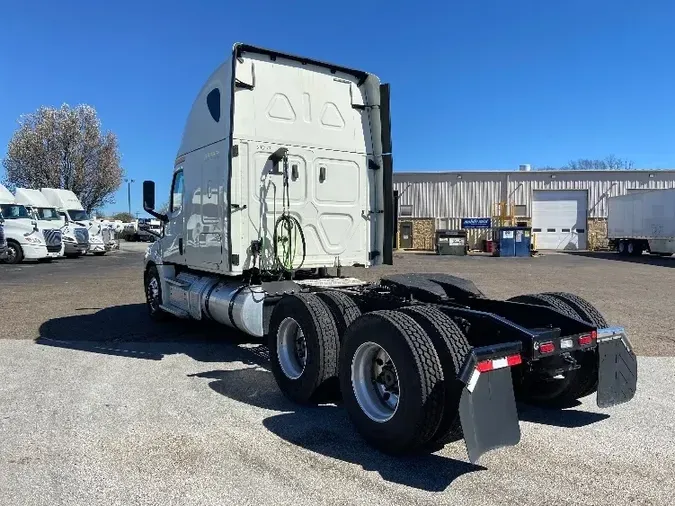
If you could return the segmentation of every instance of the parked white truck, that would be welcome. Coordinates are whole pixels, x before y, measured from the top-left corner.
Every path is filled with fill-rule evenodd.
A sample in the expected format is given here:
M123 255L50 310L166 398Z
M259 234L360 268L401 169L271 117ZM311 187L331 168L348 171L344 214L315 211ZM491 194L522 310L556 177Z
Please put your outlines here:
M4 263L7 258L7 243L4 230L4 219L0 211L0 263Z
M531 403L567 403L595 392L600 408L630 401L636 389L637 362L624 329L609 326L597 309L577 295L562 292L522 295L506 301L487 298L471 281L444 274L414 273L386 276L375 284L341 276L340 265L373 267L393 263L394 223L389 88L371 73L238 43L229 59L210 76L193 103L171 174L170 204L166 215L155 211L155 183L143 182L144 209L164 223L161 236L146 252L143 278L149 315L156 320L171 317L214 320L268 343L271 371L282 393L301 404L340 396L353 424L370 444L389 454L434 450L463 437L472 463L487 450L518 443L520 435L514 392Z
M87 230L88 236L89 247L87 251L95 255L99 256L103 255L113 247L111 241L111 235L107 228L101 222L90 219L76 195L71 190L48 188L42 188L41 192L49 203L56 208L62 218L63 225L72 224L83 227Z
M58 210L49 203L40 190L23 188L16 188L15 195L17 202L23 204L33 215L34 219L38 222L38 226L47 238L51 230L59 230L62 237L62 246L60 250L60 256L73 257L80 256L86 253L89 247L88 233L86 228L78 226L73 223L65 223Z
M620 254L633 256L641 255L646 251L654 255L669 256L675 253L675 189L664 189L660 190L646 190L608 198L608 235L610 246L617 250Z
M14 264L27 260L49 261L57 255L61 247L60 233L58 239L58 251L54 252L48 250L44 235L39 229L37 223L33 218L30 212L22 205L17 203L13 194L4 186L0 184L0 214L4 220L4 235L7 245L4 262Z

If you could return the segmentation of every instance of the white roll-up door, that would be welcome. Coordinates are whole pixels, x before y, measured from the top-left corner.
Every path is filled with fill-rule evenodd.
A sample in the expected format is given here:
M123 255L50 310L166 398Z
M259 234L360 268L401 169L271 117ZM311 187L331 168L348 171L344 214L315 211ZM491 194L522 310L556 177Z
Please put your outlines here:
M535 247L539 250L574 250L587 248L587 192L583 190L535 190L533 194L532 217L533 234L535 238Z

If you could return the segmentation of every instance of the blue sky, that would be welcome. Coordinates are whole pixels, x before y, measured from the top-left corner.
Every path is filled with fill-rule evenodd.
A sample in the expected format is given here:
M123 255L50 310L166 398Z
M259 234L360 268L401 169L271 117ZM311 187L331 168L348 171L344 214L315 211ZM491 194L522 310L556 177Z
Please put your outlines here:
M392 84L392 114L395 170L515 169L521 163L559 166L576 157L601 158L611 153L633 160L638 168L675 168L675 29L675 1L514 0L383 2L236 1L149 2L121 0L109 2L39 0L4 2L0 19L0 156L5 157L6 147L20 114L34 111L38 106L87 103L96 107L104 127L118 133L125 171L137 181L132 188L132 209L140 210L141 180L151 178L158 182L158 201L166 200L171 171L187 114L197 91L213 69L227 57L234 41L246 42L364 69ZM109 211L127 209L126 187L122 187Z

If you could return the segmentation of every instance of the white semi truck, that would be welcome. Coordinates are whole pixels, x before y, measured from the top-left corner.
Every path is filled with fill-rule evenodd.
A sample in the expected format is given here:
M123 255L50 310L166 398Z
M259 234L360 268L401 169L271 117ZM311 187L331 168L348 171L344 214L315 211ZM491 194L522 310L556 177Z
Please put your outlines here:
M88 233L86 228L78 226L73 223L65 223L62 217L56 208L49 203L40 190L23 188L16 188L15 193L16 201L22 204L32 213L34 218L38 222L38 226L46 236L45 230L54 230L59 229L62 237L62 247L60 251L60 256L75 257L85 254L89 248Z
M51 236L53 241L58 241L58 250L54 251L54 243L50 243L52 251L49 251L45 237L30 213L23 205L17 203L13 194L4 186L0 184L0 214L4 221L4 237L6 242L5 263L15 264L27 260L49 261L59 254L61 247L60 233Z
M90 219L74 192L64 189L46 188L42 188L41 192L50 204L57 209L64 225L73 223L76 226L84 227L87 230L89 246L87 251L97 256L102 256L113 247L111 240L111 235L107 228L99 221Z
M7 258L7 243L4 230L4 219L0 211L0 263L3 263Z
M653 255L664 256L669 256L675 253L675 189L638 191L624 195L608 198L608 236L611 247L623 255L636 256L642 255L646 251Z
M556 404L596 393L598 406L605 407L629 401L636 391L637 361L622 327L610 327L600 313L586 300L569 293L528 294L507 301L489 299L467 280L443 274L406 274L386 276L375 284L341 276L341 265L371 268L393 263L394 223L389 87L371 73L248 45L235 44L231 58L216 69L203 86L191 108L171 176L170 205L166 214L155 211L155 183L147 180L143 185L144 209L164 223L161 236L146 252L143 277L148 310L153 319L177 318L211 319L268 343L271 370L282 393L299 404L340 397L357 430L375 447L392 454L434 450L463 436L471 462L488 450L518 443L520 434L514 391L528 402Z

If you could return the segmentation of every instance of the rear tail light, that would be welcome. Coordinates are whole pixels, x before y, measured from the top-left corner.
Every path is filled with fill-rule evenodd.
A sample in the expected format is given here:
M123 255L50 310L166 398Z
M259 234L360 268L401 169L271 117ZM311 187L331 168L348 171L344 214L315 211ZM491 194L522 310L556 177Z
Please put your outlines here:
M588 335L583 335L579 337L578 342L580 346L585 346L591 344L593 341L593 335L591 334L586 334Z
M551 342L546 342L541 344L540 343L539 352L542 354L546 354L551 353L555 351L555 345Z

